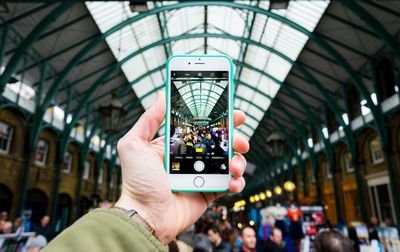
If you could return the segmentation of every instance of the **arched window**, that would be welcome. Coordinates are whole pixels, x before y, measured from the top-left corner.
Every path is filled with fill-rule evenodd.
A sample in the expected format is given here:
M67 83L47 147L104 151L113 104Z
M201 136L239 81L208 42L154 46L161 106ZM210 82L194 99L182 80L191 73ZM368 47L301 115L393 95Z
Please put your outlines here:
M10 153L10 149L13 135L14 129L13 127L6 123L0 121L0 153L2 153L6 154Z
M341 159L342 164L345 169L345 171L349 172L349 173L354 171L354 168L352 162L352 156L351 152L346 149L346 150L342 152Z
M369 147L371 158L373 164L377 164L380 163L384 161L384 154L382 149L380 139L379 141L378 137L373 137L369 143Z

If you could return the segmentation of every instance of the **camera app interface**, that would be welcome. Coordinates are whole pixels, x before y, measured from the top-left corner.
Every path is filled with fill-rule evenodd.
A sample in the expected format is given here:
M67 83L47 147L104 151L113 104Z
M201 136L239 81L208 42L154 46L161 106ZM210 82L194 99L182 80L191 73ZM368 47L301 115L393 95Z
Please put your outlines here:
M228 71L171 71L171 103L170 126L170 174L228 174L228 150L229 146L228 107Z

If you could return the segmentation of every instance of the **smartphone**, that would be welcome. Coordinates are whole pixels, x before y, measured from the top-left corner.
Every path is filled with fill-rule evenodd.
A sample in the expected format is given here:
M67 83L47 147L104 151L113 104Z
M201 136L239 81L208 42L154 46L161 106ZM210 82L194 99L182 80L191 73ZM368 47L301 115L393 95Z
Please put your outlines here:
M205 192L218 192L227 191L231 176L229 172L229 162L233 154L232 144L233 132L233 94L234 90L233 75L233 64L231 59L224 55L176 55L169 58L167 62L166 95L167 106L165 125L165 167L173 191L190 192L200 191Z

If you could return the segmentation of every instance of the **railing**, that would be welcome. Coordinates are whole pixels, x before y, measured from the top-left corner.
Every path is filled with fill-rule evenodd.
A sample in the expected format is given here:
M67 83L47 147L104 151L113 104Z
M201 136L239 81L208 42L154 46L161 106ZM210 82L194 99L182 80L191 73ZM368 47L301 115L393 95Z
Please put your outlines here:
M8 252L25 251L24 247L28 239L35 236L35 232L25 232L23 233L16 233L4 234L0 234L0 252Z

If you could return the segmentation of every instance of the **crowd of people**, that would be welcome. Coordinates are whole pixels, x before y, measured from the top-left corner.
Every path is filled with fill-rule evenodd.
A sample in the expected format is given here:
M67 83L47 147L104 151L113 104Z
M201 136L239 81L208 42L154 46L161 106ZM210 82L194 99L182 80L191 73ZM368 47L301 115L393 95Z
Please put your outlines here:
M168 245L171 252L227 252L292 252L299 251L291 240L284 237L280 228L274 226L269 231L268 239L264 240L258 235L259 231L253 226L244 226L240 228L235 227L228 220L222 221L210 218L203 217L185 232L180 235ZM353 242L335 229L326 227L316 237L313 243L313 251L318 252L331 252L335 251L342 252L350 252L355 251L353 247Z
M197 126L197 127L188 128L184 131L181 127L171 131L171 143L170 150L171 154L184 155L220 155L228 153L228 132L227 128L223 127L210 128Z
M15 218L13 222L9 218L8 212L4 211L0 213L0 251L20 251L35 252L46 246L49 241L54 237L50 224L50 217L46 215L42 217L38 223L33 222L29 219L21 217Z

